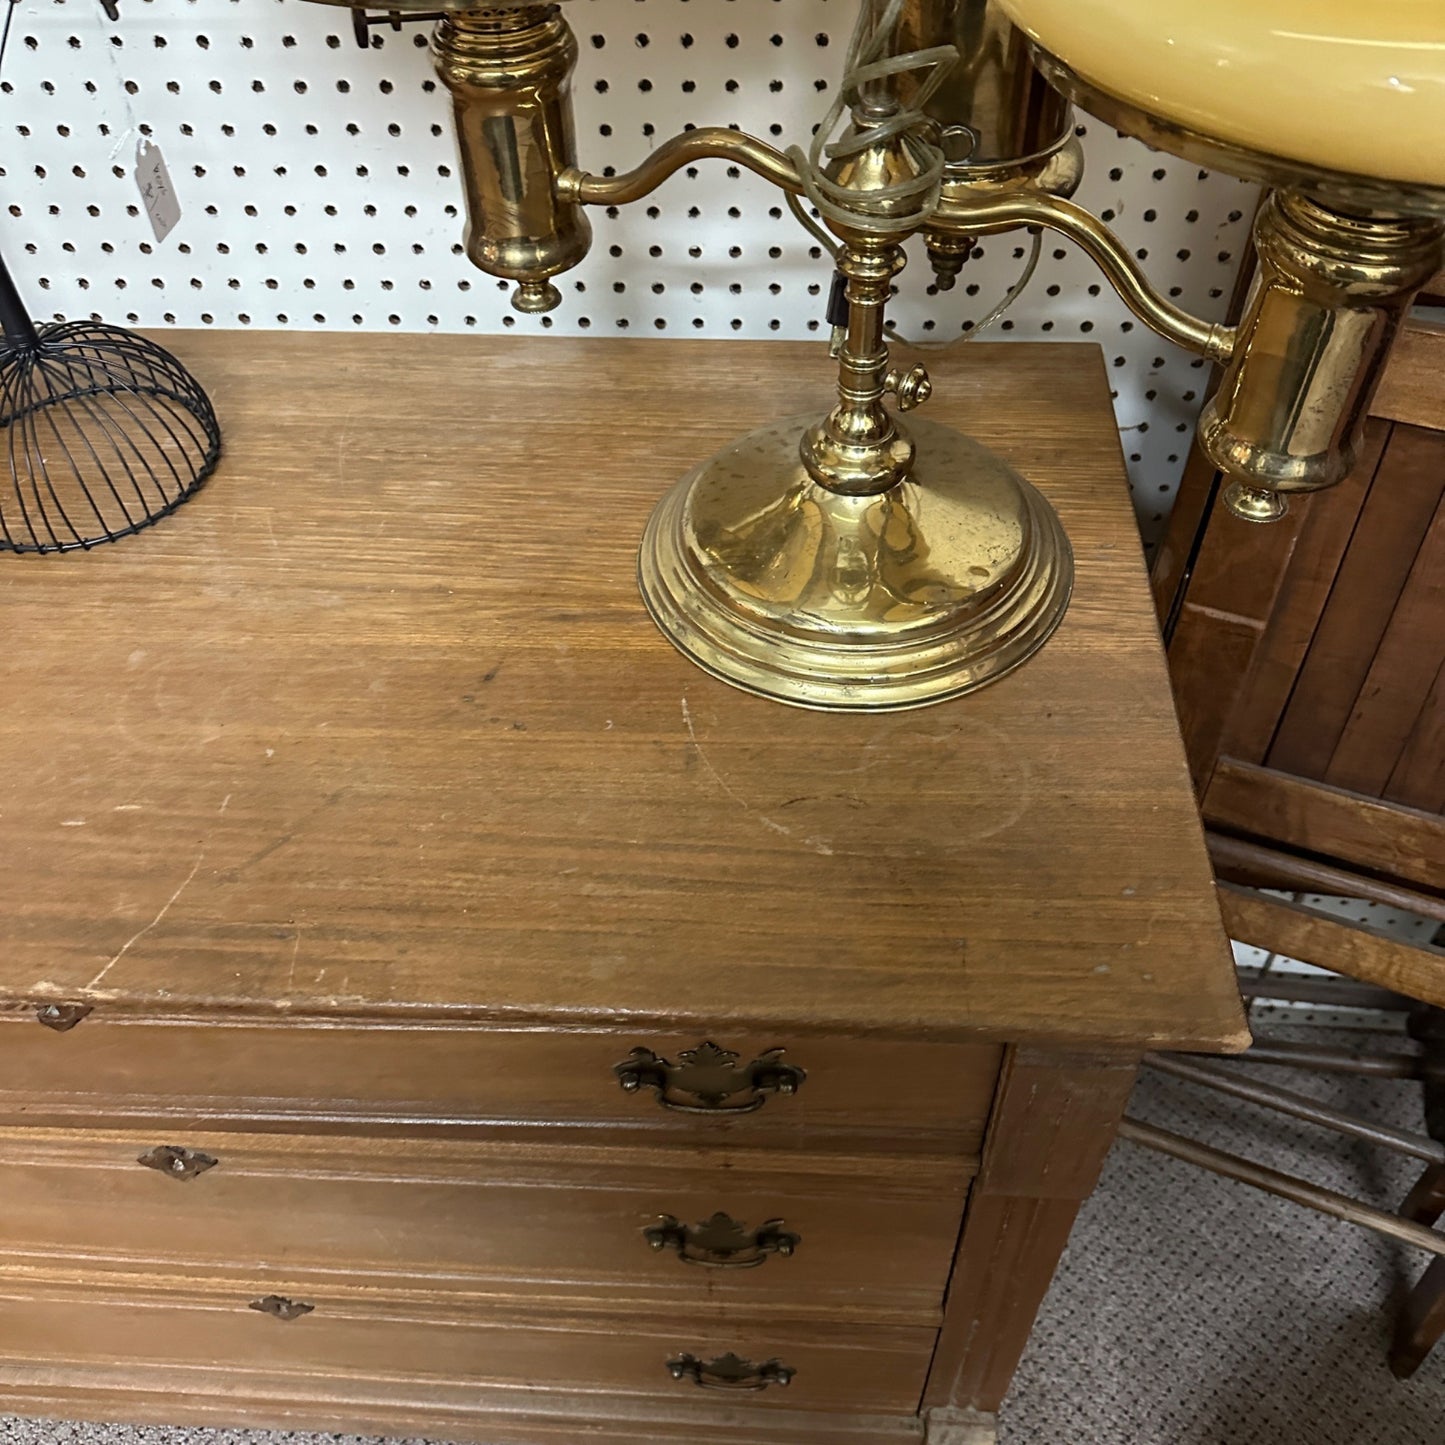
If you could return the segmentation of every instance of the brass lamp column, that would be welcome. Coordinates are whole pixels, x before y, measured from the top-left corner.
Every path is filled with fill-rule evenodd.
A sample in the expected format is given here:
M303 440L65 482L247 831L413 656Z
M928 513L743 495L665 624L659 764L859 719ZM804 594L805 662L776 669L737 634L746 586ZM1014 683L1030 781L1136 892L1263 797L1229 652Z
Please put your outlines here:
M932 390L923 366L916 367L907 378L888 371L889 352L884 339L884 313L892 279L907 264L901 248L893 243L859 237L836 252L836 268L845 281L846 329L837 353L839 401L825 417L803 431L799 456L812 479L831 491L847 495L869 495L886 491L909 475L916 451L907 431L882 403L887 390L901 388L900 409L907 411L927 399Z

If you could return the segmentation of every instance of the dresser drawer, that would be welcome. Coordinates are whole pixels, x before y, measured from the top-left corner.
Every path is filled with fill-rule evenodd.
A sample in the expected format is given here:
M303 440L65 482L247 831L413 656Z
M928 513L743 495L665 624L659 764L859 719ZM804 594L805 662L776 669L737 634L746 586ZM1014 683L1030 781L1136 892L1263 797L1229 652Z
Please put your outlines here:
M0 1269L56 1260L156 1277L236 1275L277 1287L399 1288L440 1294L599 1302L621 1298L728 1313L763 1307L798 1319L851 1317L936 1324L962 1215L971 1161L925 1156L899 1161L762 1151L646 1150L501 1142L471 1143L227 1134L187 1137L181 1146L142 1133L0 1130Z
M391 1125L404 1128L596 1121L683 1137L763 1139L831 1131L899 1137L931 1135L966 1153L978 1149L1002 1055L998 1046L736 1035L719 1029L714 1053L705 1034L499 1029L433 1024L371 1026L278 1018L263 1021L163 1022L89 1015L63 1033L39 1024L33 1011L0 1021L0 1122L249 1122L301 1128Z
M93 1368L143 1366L185 1371L221 1367L238 1384L253 1374L306 1379L308 1393L345 1393L350 1382L391 1381L397 1394L461 1385L481 1390L525 1388L579 1395L649 1396L672 1401L702 1401L764 1411L800 1409L902 1413L916 1410L937 1334L929 1329L782 1326L765 1318L728 1325L636 1311L608 1316L519 1314L445 1317L417 1306L335 1300L325 1295L283 1300L260 1286L231 1295L198 1294L179 1287L118 1297L113 1291L64 1285L34 1290L0 1286L0 1364L48 1365L56 1376L84 1383ZM728 1357L768 1370L759 1378L744 1374L740 1384L776 1381L762 1388L725 1388L740 1366Z

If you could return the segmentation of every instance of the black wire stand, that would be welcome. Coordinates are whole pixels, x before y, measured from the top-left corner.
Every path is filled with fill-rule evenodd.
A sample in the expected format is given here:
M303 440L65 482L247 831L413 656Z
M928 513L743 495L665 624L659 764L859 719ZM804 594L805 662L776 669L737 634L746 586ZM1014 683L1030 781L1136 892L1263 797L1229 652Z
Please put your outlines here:
M130 535L167 516L194 494L214 469L221 453L221 434L210 400L191 374L168 351L122 328L85 320L37 326L28 313L4 262L0 257L0 443L5 450L0 476L0 552L51 553L83 549Z

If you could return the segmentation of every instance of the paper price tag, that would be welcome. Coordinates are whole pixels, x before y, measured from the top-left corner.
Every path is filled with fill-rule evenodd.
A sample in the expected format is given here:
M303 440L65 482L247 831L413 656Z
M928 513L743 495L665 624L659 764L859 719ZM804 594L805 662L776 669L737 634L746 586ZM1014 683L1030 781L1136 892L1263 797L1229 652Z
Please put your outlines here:
M135 178L145 210L149 219L157 242L163 241L180 220L181 208L160 148L144 138L138 145Z

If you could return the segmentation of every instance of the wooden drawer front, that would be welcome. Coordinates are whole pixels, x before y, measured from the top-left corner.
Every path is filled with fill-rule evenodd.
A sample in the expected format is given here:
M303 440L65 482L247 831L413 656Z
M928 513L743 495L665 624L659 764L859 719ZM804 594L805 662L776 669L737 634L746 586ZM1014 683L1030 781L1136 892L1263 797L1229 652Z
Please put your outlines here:
M685 1136L733 1130L740 1140L822 1129L898 1134L934 1133L967 1153L978 1148L1000 1061L998 1046L741 1037L719 1030L716 1043L736 1053L739 1070L783 1044L782 1060L807 1072L796 1094L764 1093L756 1111L706 1115L665 1109L648 1086L624 1093L614 1069L640 1047L674 1063L704 1040L701 1034L659 1036L642 1031L563 1032L434 1026L327 1025L284 1018L262 1022L127 1022L93 1014L65 1033L42 1027L31 1013L0 1022L0 1122L105 1122L124 1119L365 1123L481 1125L512 1122L612 1121ZM746 1091L727 1102L748 1102Z
M250 1307L250 1300L268 1296L259 1285L254 1294L202 1299L170 1291L127 1299L74 1287L32 1292L6 1288L0 1299L0 1361L48 1364L87 1377L91 1366L168 1366L186 1370L221 1365L238 1377L254 1372L311 1377L321 1392L336 1378L471 1385L479 1389L527 1387L579 1394L594 1392L729 1404L750 1408L910 1412L917 1408L936 1335L925 1329L778 1326L764 1319L733 1325L658 1318L645 1312L586 1318L527 1316L443 1319L419 1311L335 1302L323 1295L307 1300L314 1309L298 1318L280 1319ZM726 1392L672 1377L668 1365L688 1354L707 1364L730 1353L758 1365L775 1360L795 1373L786 1387Z
M657 1152L593 1147L219 1135L187 1139L183 1155L144 1135L0 1130L0 1268L61 1261L137 1271L147 1278L235 1272L281 1287L345 1279L348 1285L613 1302L620 1297L725 1312L763 1306L797 1318L853 1316L936 1324L963 1208L968 1175L964 1161L924 1157L901 1163L764 1151L747 1155L683 1149ZM738 1239L737 1268L695 1261L717 1236L689 1230L721 1211L752 1234L760 1248ZM649 1236L670 1215L687 1233ZM778 1227L758 1238L755 1231L772 1220Z

